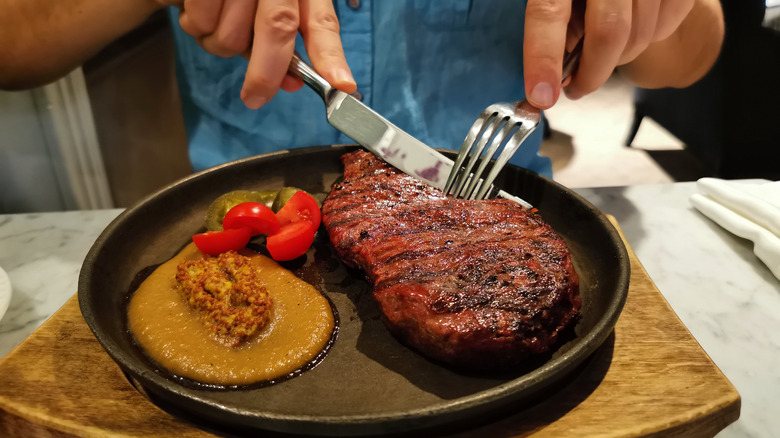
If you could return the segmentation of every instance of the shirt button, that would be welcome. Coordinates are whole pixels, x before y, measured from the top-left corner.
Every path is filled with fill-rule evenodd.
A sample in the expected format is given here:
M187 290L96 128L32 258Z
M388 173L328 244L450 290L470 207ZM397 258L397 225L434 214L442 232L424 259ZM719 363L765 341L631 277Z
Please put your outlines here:
M360 8L361 4L360 5L360 0L347 0L347 4L351 9L356 10Z
M363 99L363 94L358 91L356 91L350 95L354 96L353 97L359 101L362 101Z

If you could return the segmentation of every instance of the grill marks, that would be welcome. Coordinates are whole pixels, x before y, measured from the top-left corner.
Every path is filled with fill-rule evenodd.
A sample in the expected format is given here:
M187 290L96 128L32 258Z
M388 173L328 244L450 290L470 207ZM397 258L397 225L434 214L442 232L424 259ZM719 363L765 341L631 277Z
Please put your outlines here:
M515 363L528 354L546 350L563 327L570 322L579 309L578 282L565 244L539 216L508 200L468 201L447 198L439 191L400 173L372 155L361 151L344 156L345 178L331 193L323 206L323 220L336 250L343 259L364 269L385 315L389 328L402 338L431 357L471 367L495 367L496 354L504 365Z
M498 284L498 274L477 278L469 267L505 259L504 271L521 269L533 276L539 277L528 262L518 267L513 260L531 253L523 248L529 244L527 234L541 231L541 239L549 238L551 230L540 228L541 222L536 216L525 216L520 224L507 221L517 210L514 204L500 205L498 211L485 209L466 201L423 198L408 202L385 203L383 196L368 196L368 190L354 190L355 198L364 200L327 211L335 219L327 225L328 231L339 229L347 235L335 245L340 251L352 250L355 264L374 268L367 273L379 289L400 281L428 281L443 276L451 276L452 265L464 265L470 272L458 273L458 282L490 287ZM413 269L418 260L427 260L438 255L444 256L436 259L439 263L427 263L424 269ZM372 186L371 182L361 179L361 187ZM544 243L540 241L536 245L543 247Z

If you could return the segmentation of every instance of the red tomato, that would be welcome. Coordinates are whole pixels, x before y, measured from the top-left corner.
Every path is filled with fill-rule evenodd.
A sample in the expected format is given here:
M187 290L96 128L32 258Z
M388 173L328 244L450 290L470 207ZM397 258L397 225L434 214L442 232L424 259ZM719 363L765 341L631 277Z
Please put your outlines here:
M223 220L223 229L250 228L253 235L264 234L272 234L277 232L280 227L279 221L271 209L262 203L254 202L245 202L232 207L226 214Z
M319 226L321 219L321 212L316 200L310 195L303 191L297 191L276 214L281 226L303 220L309 221L315 233Z
M279 261L287 261L292 260L306 253L311 246L314 239L315 229L310 221L306 220L300 220L282 226L279 232L268 236L266 242L266 247L273 259Z
M236 229L229 229L222 231L210 231L193 236L193 240L198 249L205 254L213 255L232 250L237 250L246 246L251 238L252 232L250 228L238 228Z

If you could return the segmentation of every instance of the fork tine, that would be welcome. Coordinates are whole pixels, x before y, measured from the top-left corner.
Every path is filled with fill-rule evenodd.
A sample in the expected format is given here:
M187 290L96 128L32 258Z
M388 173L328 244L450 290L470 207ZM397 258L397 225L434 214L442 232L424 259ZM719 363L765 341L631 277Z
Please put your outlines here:
M481 155L488 141L493 137L496 130L503 122L503 118L498 118L496 114L492 114L486 123L489 123L476 143L476 145L471 150L469 160L467 166L459 174L456 186L452 194L457 197L467 198L464 193L464 186L467 182L471 181L470 187L474 185L478 179L476 178L471 178L471 172L474 166L481 157Z
M499 173L527 137L534 131L538 124L532 124L532 127L525 124L517 124L512 126L512 130L516 125L517 129L508 141L485 180L482 184L480 189L475 198L476 199L483 199L487 197L493 182Z
M470 169L474 166L475 162L473 154L475 146L478 147L480 140L486 136L491 136L492 128L497 113L490 107L485 109L480 117L483 119L483 124L477 135L468 143L462 147L462 154L458 153L462 163L465 162L461 167L457 169L457 175L452 190L452 194L457 197L463 197L459 195L462 191L464 187L468 182L470 177Z
M445 186L445 193L459 198L472 199L486 199L495 189L500 197L511 199L527 207L531 207L527 202L494 187L493 183L500 172L521 145L540 123L541 112L525 100L513 104L501 103L490 105L473 125L462 145ZM564 57L563 75L565 81L577 67L583 46L582 37L576 47ZM492 164L486 178L481 177L491 160ZM499 156L492 162L493 155L501 148ZM480 163L475 173L471 172L478 160ZM462 167L467 155L469 155L468 165ZM483 156L483 152L489 141L491 145ZM495 132L503 125L499 134Z
M484 130L489 119L494 113L488 108L479 116L470 129L459 151L451 171L444 189L444 193L450 193L457 178L460 174L460 170L470 149L475 141Z
M464 193L464 198L469 199L475 199L474 196L479 189L488 190L491 183L483 180L479 186L477 186L485 169L500 146L507 137L509 133L515 126L508 117L502 117L498 126L503 125L501 131L493 137L491 144L487 151L482 155L480 164L476 171L471 176L470 182Z

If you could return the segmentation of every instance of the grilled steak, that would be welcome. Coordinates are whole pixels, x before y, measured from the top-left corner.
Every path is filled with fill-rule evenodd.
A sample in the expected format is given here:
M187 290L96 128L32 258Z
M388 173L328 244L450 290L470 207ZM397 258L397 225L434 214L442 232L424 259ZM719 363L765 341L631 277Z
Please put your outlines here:
M555 343L560 332L577 318L580 306L579 285L566 244L538 214L511 201L503 199L468 201L446 197L442 192L402 173L368 152L358 151L341 157L345 165L344 179L335 185L323 205L323 220L337 253L347 264L362 268L373 286L373 295L380 306L387 326L401 340L430 358L461 367L476 369L509 368L536 354L545 352Z

